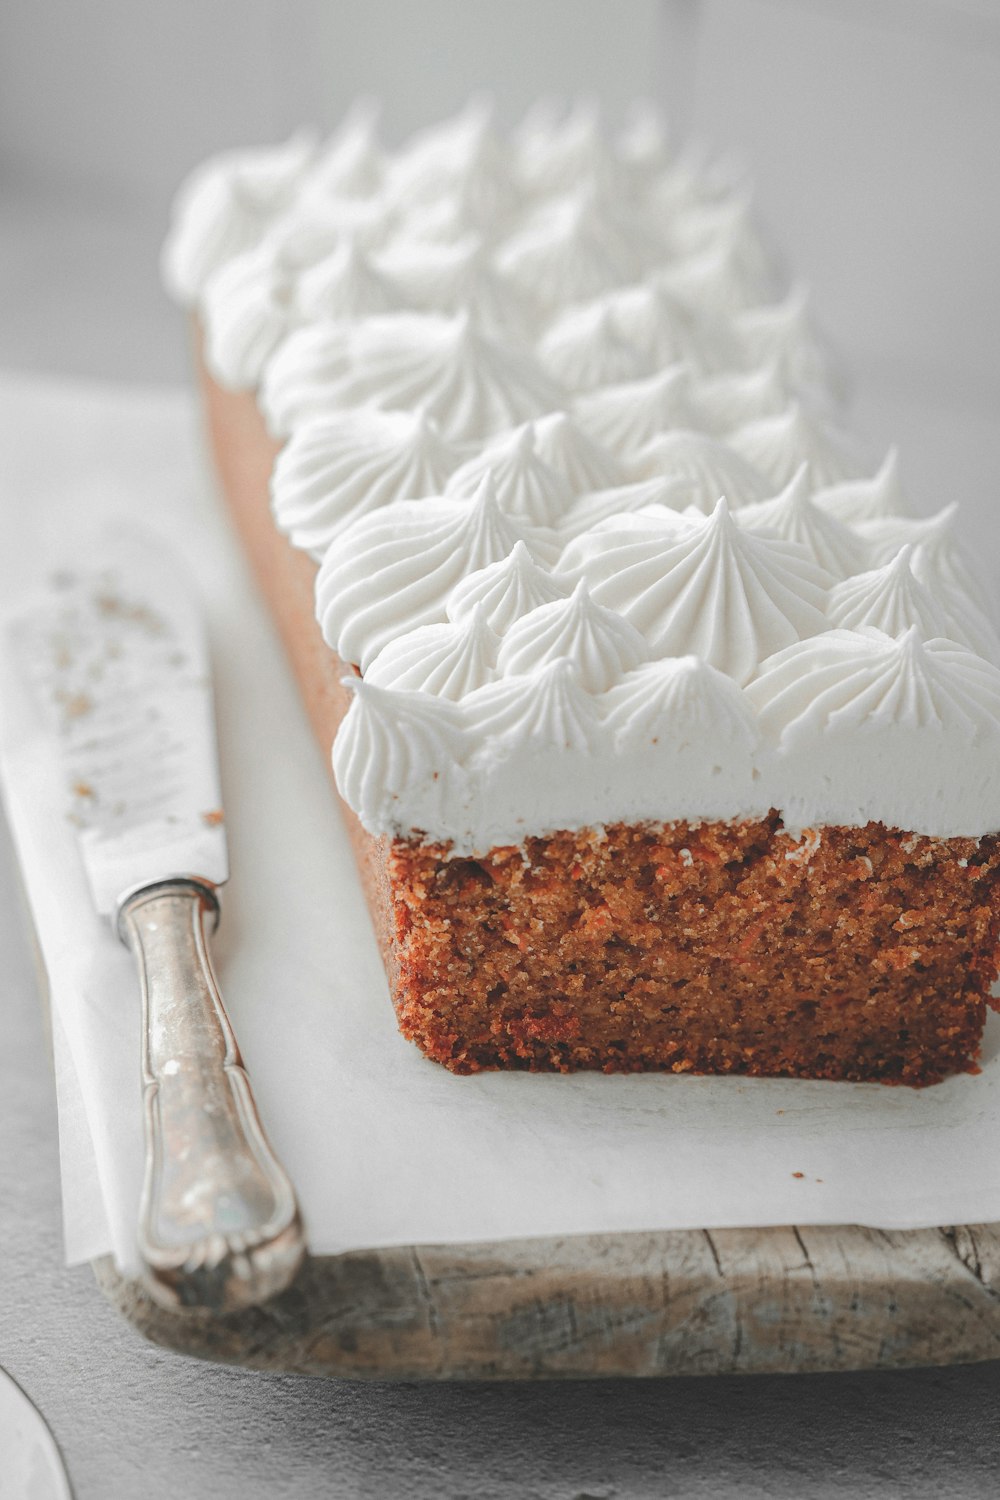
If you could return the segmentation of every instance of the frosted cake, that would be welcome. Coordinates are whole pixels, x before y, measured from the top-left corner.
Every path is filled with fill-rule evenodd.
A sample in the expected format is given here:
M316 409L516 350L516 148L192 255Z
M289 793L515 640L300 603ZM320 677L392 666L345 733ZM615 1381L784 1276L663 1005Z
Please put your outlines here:
M163 258L167 285L195 317L208 419L222 484L281 631L342 798L402 1029L429 1057L460 1074L487 1068L712 1071L927 1084L975 1064L1000 942L1000 639L954 537L954 505L926 518L908 513L894 452L873 464L848 434L842 370L755 228L746 190L717 165L670 149L658 116L644 108L613 134L588 109L533 113L507 137L479 104L391 152L381 144L372 112L356 111L335 136L213 158L181 188Z

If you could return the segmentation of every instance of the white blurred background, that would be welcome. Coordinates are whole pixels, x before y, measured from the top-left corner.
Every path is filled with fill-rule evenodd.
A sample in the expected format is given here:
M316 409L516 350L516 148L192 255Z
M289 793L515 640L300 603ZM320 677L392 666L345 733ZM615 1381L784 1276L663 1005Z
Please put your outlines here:
M357 92L381 95L388 141L458 106L472 90L491 89L508 121L538 94L597 96L613 116L636 94L662 99L679 134L690 131L740 155L757 184L759 214L794 269L812 285L816 312L858 376L857 423L878 450L899 439L907 485L920 510L962 497L970 525L979 531L1000 495L1000 0L169 0L9 0L0 10L0 367L129 381L179 381L187 378L183 330L158 285L156 261L172 189L198 158L221 147L277 139L303 120L332 126Z

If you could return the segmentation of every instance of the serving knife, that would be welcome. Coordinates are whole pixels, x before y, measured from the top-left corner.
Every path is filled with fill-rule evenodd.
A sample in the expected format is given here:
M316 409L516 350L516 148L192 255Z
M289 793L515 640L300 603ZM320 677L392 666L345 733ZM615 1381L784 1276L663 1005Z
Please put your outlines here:
M246 1071L213 972L208 941L219 920L219 891L229 875L207 647L197 607L179 569L157 544L136 532L101 541L101 567L57 573L44 591L6 622L7 643L38 712L57 741L66 790L66 816L73 824L93 902L135 957L141 989L145 1161L137 1241L149 1292L161 1306L225 1313L265 1300L289 1285L304 1255L304 1235L294 1190L264 1135Z

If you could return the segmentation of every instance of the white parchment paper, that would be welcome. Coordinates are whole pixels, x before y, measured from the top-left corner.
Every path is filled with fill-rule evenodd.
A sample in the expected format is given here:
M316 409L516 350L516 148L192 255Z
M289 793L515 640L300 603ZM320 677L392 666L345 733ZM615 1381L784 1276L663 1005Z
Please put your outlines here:
M320 753L310 735L274 635L212 491L193 401L185 392L107 388L0 378L0 597L8 607L51 566L82 558L87 536L109 518L144 522L183 558L199 589L210 627L232 871L215 953L221 984L273 1143L296 1183L313 1251L603 1231L850 1222L897 1228L1000 1219L1000 1025L990 1023L982 1072L922 1091L866 1085L680 1077L452 1077L399 1038L369 921ZM0 747L6 803L48 974L53 1006L67 1254L71 1262L111 1250L127 1272L136 1270L134 1234L141 1169L138 992L129 957L91 910L73 836L62 811L58 769L18 685L8 674L0 684Z

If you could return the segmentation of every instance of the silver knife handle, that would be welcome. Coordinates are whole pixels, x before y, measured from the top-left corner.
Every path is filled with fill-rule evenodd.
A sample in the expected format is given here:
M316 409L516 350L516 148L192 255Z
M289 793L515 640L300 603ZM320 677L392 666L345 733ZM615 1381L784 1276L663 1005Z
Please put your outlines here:
M275 1157L262 1130L248 1077L211 968L205 919L218 923L218 903L209 886L181 879L148 887L125 898L118 914L119 933L137 960L143 992L143 1074L145 1109L145 1169L139 1228L139 1246L151 1295L164 1306L227 1312L266 1300L289 1284L304 1255L303 1231L292 1185Z

